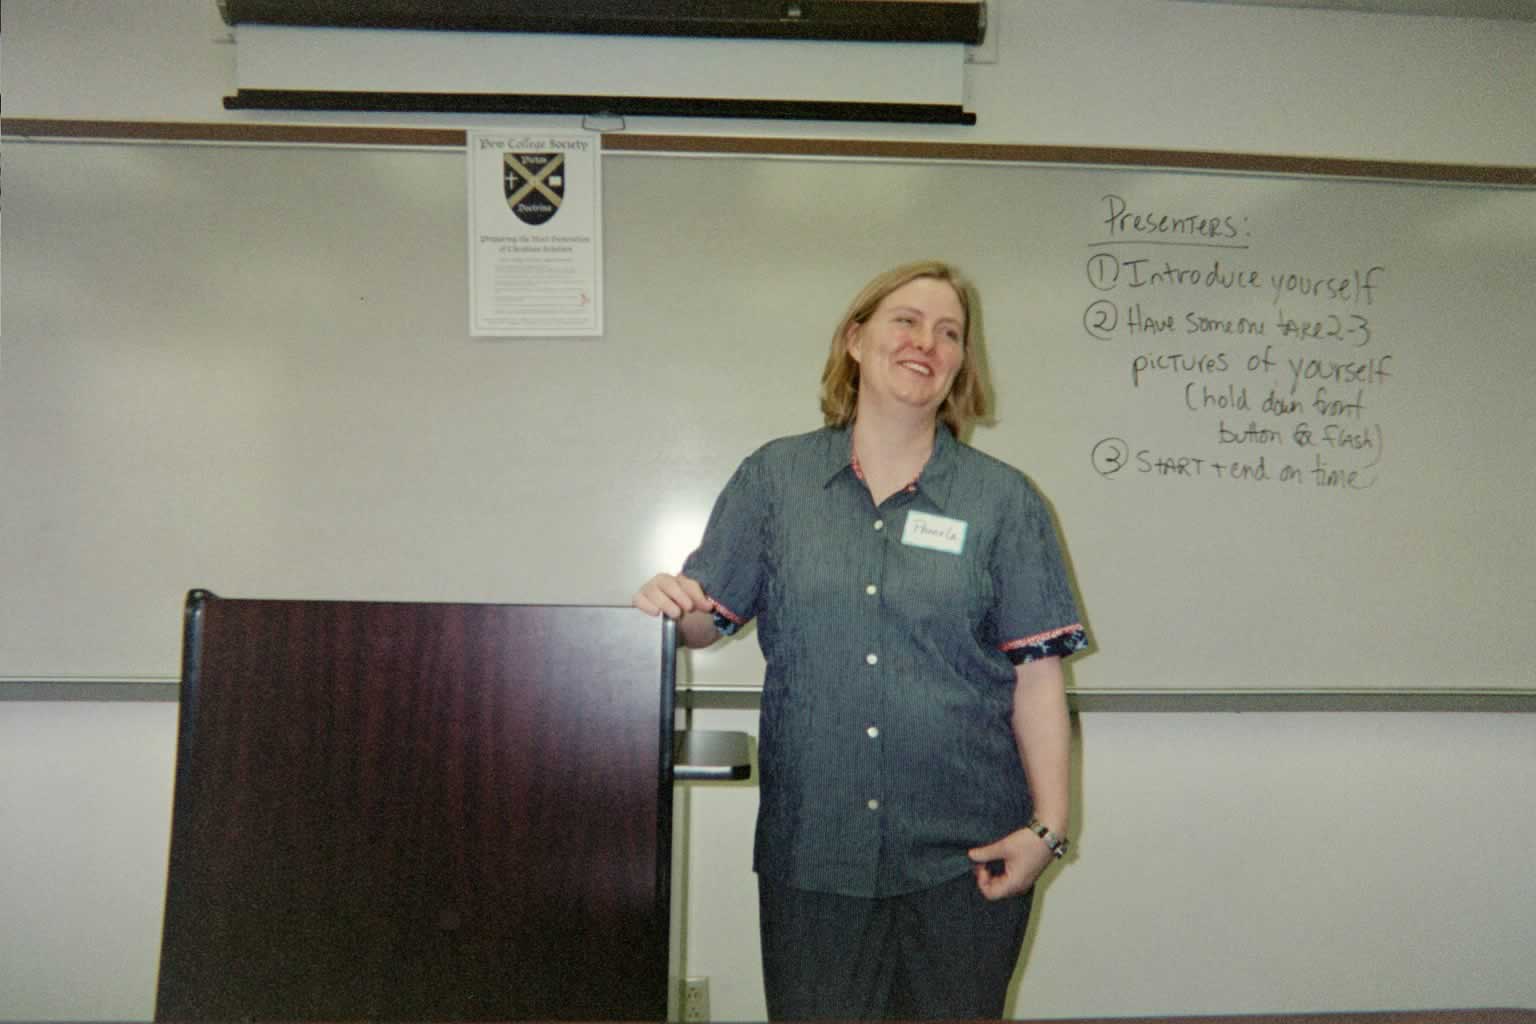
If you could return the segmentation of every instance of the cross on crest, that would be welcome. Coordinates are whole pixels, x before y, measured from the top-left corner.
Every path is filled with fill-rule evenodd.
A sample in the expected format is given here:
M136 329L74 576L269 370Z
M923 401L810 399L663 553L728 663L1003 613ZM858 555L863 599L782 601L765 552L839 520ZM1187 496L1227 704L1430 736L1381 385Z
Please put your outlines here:
M524 223L534 226L547 222L557 213L563 200L565 186L564 153L504 153L504 192L511 211Z

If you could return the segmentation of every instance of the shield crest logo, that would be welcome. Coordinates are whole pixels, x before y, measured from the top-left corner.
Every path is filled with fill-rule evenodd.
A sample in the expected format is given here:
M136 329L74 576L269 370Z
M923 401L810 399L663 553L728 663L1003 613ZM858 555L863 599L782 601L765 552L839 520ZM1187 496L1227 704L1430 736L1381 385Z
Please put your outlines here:
M532 226L544 224L557 213L563 200L565 188L564 153L504 153L504 193L511 211L523 222Z

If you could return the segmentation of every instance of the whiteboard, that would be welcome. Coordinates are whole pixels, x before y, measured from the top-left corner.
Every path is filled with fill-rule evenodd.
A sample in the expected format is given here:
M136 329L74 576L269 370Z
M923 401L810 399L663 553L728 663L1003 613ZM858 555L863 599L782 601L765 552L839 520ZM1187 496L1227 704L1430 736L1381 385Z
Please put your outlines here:
M1021 164L610 154L604 162L606 338L471 340L467 323L465 178L461 151L7 142L0 412L0 678L174 677L184 592L198 586L226 596L622 604L643 578L681 563L736 462L766 439L819 426L816 386L830 331L852 293L880 268L933 255L965 267L979 284L999 419L971 441L1028 472L1053 505L1095 646L1072 664L1078 689L1378 689L1531 687L1536 642L1536 552L1527 523L1536 504L1536 190ZM693 682L756 685L763 669L752 635L693 658Z

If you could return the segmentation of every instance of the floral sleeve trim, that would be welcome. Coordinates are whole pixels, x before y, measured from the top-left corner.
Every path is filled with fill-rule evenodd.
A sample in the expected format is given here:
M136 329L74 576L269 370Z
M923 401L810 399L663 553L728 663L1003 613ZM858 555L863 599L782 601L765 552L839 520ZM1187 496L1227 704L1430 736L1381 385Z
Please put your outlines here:
M1075 623L1057 629L1010 641L999 646L999 650L1005 653L1013 664L1017 665L1047 657L1067 657L1086 648L1088 643L1085 628L1080 624Z
M733 635L745 624L744 620L718 601L711 599L713 607L713 620L718 631L725 636Z

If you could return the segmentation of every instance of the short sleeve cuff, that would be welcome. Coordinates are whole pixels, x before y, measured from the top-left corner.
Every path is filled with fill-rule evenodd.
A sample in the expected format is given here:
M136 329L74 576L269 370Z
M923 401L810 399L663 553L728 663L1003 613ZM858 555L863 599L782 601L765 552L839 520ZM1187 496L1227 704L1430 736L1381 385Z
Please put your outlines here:
M1086 648L1088 641L1085 629L1081 624L1075 623L1057 629L1010 641L999 646L1000 650L1007 655L1013 664L1017 665L1049 657L1065 658Z
M713 606L713 619L716 629L724 636L730 636L736 633L744 624L744 620L718 601L711 599Z

